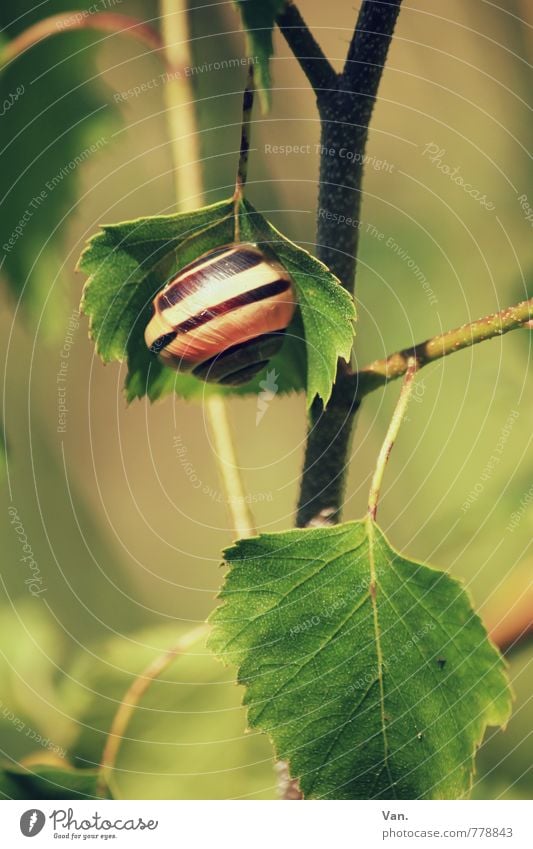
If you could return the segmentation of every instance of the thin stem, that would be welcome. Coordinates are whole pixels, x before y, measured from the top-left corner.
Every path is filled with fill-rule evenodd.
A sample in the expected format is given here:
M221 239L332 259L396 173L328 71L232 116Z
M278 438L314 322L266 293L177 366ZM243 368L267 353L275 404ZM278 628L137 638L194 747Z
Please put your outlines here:
M177 657L182 655L197 641L207 634L208 624L203 624L182 636L175 645L156 657L132 683L126 692L114 716L106 741L99 769L99 773L97 791L99 796L104 796L107 788L110 784L111 775L114 770L119 750L132 714L153 681L161 675Z
M45 39L69 31L83 29L92 29L127 36L141 42L153 50L157 51L161 49L162 43L158 32L144 22L134 17L108 12L89 14L85 11L74 11L66 13L56 14L43 19L26 29L19 35L7 43L0 51L0 66L15 59L33 46Z
M526 327L533 316L533 298L520 303L433 337L410 348L405 349L375 361L361 370L354 376L355 384L354 388L359 399L390 381L404 375L407 370L410 358L416 358L418 369L441 358L479 343L502 335L513 330Z
M399 397L379 454L371 484L368 503L368 514L371 520L375 520L376 516L383 478L386 466L400 429L401 424L404 418L417 370L417 361L413 356L409 361Z
M235 223L234 236L235 241L238 242L240 238L240 212L239 207L244 195L244 190L247 177L248 161L251 138L251 122L254 99L254 72L253 65L249 64L247 80L243 94L241 134L239 158L234 195L234 219Z
M209 421L217 463L232 520L234 530L239 538L249 537L255 535L254 521L249 508L237 460L228 416L226 403L223 397L219 395L213 395L206 401L205 408Z
M301 66L316 94L319 105L323 98L327 96L327 91L337 87L337 75L327 58L307 26L296 6L290 0L277 18L277 23L283 35Z
M235 195L241 199L246 182L247 176L248 159L251 136L251 120L254 101L254 94L255 90L253 65L249 64L247 79L243 94L242 111L241 139L235 190Z

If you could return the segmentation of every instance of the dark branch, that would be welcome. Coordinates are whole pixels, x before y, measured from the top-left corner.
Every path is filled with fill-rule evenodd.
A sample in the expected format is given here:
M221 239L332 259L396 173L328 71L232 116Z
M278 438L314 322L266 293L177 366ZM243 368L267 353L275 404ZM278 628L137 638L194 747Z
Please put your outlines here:
M311 410L296 522L298 527L318 527L336 524L340 519L354 418L360 403L354 389L354 378L346 369L339 367L337 378L333 388L332 396L325 410L319 397L313 402Z
M284 9L277 17L277 23L288 44L301 66L316 94L319 105L327 96L328 90L336 89L338 77L336 73L306 24L297 8L292 2L288 2Z
M321 123L321 153L316 245L318 257L328 266L350 293L354 290L359 227L352 225L360 219L364 156L371 114L401 0L389 4L366 1L362 5L357 27L350 46L346 69L337 80L337 89L325 93L320 105ZM353 427L359 401L349 389L350 377L344 363L339 362L337 379L326 410L317 398L313 404L307 440L300 496L297 514L297 525L332 524L340 520ZM351 220L350 224L338 224Z
M347 61L342 75L338 77L337 89L329 93L322 105L322 147L317 235L318 257L334 272L349 291L353 291L358 243L360 213L362 196L363 165L370 121L378 89L400 6L401 0L388 3L364 0L350 45Z
M391 38L400 9L401 0L391 0L387 3L380 0L364 0L361 7L356 27L350 45L342 76L345 88L361 89L367 94L375 97L386 60Z

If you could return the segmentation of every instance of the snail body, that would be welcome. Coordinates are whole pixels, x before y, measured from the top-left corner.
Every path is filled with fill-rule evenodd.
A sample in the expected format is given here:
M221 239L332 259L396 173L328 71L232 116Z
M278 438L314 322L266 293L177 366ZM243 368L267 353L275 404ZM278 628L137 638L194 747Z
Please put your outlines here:
M204 380L225 385L240 385L247 382L266 366L270 358L281 348L284 332L291 320L296 306L291 277L277 260L252 243L234 243L209 251L182 269L154 298L152 317L145 330L145 341L149 349L160 357L165 364L181 371L187 371Z

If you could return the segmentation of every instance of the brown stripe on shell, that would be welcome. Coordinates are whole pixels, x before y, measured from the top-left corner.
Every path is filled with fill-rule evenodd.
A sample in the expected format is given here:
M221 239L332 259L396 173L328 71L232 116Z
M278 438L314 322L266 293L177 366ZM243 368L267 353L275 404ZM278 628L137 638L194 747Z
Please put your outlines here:
M213 319L244 306L266 299L287 291L290 287L289 281L279 279L248 291L222 302L214 306L208 310L204 310L189 318L178 325L173 330L178 334L182 334L197 328Z
M295 306L288 292L283 292L263 300L247 304L217 317L186 333L181 333L159 354L168 364L176 368L183 368L179 361L185 360L191 363L198 364L209 358L221 353L232 345L242 343L256 336L285 329L291 321ZM173 357L179 362L173 363Z
M193 294L174 305L162 311L156 309L156 313L165 326L165 330L175 329L183 322L202 312L209 312L214 306L264 285L283 279L290 280L282 269L275 268L263 261L256 267L228 276L216 281L208 280Z
M150 345L149 350L153 353L159 354L158 353L175 339L177 334L176 331L171 331L167 333L160 336Z
M199 290L206 281L221 280L250 269L265 261L260 251L251 244L233 249L230 253L228 245L209 257L213 262L207 262L207 256L205 255L182 269L177 277L167 285L157 298L157 305L163 313L166 308L170 307Z
M201 256L183 269L153 300L154 313L145 330L146 346L169 366L181 371L191 371L203 380L236 386L248 381L268 364L269 359L281 348L284 331L291 321L295 307L291 276L275 259L250 242L224 246Z

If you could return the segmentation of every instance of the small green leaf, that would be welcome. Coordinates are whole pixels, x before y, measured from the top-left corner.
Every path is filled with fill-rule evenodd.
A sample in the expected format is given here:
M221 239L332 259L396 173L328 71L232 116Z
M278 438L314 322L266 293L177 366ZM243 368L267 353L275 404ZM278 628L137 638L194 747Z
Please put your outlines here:
M276 17L281 12L286 0L236 0L236 4L240 11L246 34L248 56L252 57L257 61L255 73L257 83L260 90L260 94L263 111L268 112L270 105L270 92L271 80L269 62L274 52L272 35Z
M188 374L179 374L167 367L146 348L144 330L150 318L151 303L156 293L176 271L208 250L233 241L235 224L233 199L229 199L190 213L139 219L103 227L90 241L80 260L79 268L89 276L84 293L82 309L90 318L90 334L103 361L127 361L126 393L129 401L147 395L153 401L173 391L185 398L201 397L213 392L255 394L259 392L267 370L274 369L277 375L278 391L283 392L307 388L308 404L318 393L327 403L335 376L338 356L348 359L352 343L355 311L351 297L322 263L284 237L248 203L242 204L239 212L241 239L266 243L293 276L300 308L286 333L286 340L280 351L251 383L238 390L211 386Z
M221 595L224 604L213 614L210 647L227 662L239 664L238 681L245 685L250 725L269 733L279 758L288 760L292 776L298 779L307 798L368 799L463 798L471 789L475 753L489 725L504 725L510 714L511 698L502 661L459 583L441 571L406 559L392 549L377 525L367 520L324 529L297 530L242 540L225 553L231 568Z
M0 768L0 793L4 798L24 800L53 799L80 799L111 798L109 791L103 797L98 791L98 771L93 769L82 769L59 768L47 765L10 765L2 764Z

